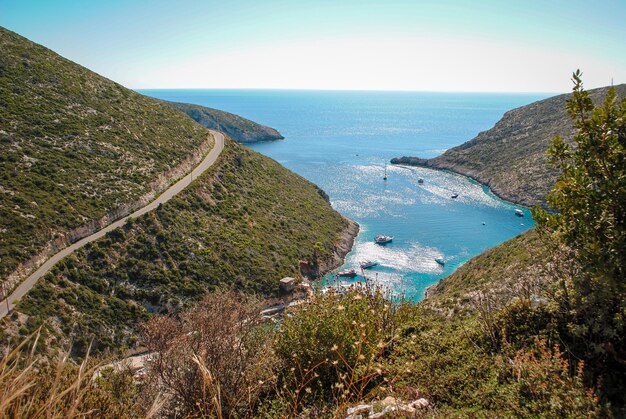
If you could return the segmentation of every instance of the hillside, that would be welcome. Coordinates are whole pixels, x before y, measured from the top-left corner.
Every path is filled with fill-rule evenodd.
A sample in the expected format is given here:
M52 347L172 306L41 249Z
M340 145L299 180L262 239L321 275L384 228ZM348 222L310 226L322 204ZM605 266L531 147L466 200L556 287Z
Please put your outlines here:
M8 333L32 331L45 321L53 334L63 339L71 335L76 336L75 351L80 352L93 336L95 349L118 348L134 344L139 326L152 313L173 310L201 298L206 292L228 287L266 297L278 295L278 280L285 276L300 276L298 260L304 259L313 262L323 271L337 267L350 248L358 227L332 210L321 190L273 161L229 140L218 161L189 187L155 211L139 218L93 243L60 263L33 288L4 326Z
M0 175L0 278L4 279L32 257L71 242L88 230L145 202L182 174L208 151L207 130L159 101L138 94L98 75L4 28L0 28Z
M169 104L144 96L100 76L4 28L0 28L0 154L0 278L11 288L51 254L148 202L201 160L211 146L207 130L171 108L186 110L193 115L199 113L201 122L208 126L217 126L240 141L264 140L282 138L276 131L232 114L192 105Z
M262 141L269 141L282 139L284 138L279 132L272 128L258 124L243 117L215 109L193 104L173 102L165 102L170 106L185 113L194 120L205 127L218 130L230 136L232 139L241 143L252 143Z
M572 95L564 94L543 100L506 112L502 118L492 129L482 132L473 139L459 146L450 149L440 156L430 159L421 159L417 157L404 157L391 159L392 164L416 165L453 171L470 177L489 186L494 193L507 200L527 206L546 205L546 197L556 180L557 172L547 164L546 152L554 137L559 134L567 141L571 141L573 130L571 119L566 112L566 102ZM591 97L596 102L605 97L608 87L590 90ZM616 87L619 97L626 97L626 83Z
M271 160L228 139L217 161L188 187L155 210L137 218L61 261L34 287L3 322L1 337L20 335L46 324L47 343L66 343L71 336L76 338L74 349L79 354L92 336L96 350L133 345L139 325L153 313L176 309L202 297L206 292L229 287L265 298L278 295L278 280L287 275L300 277L300 260L310 261L306 274L312 276L336 267L349 250L359 227L332 209L325 193L314 185ZM141 205L197 163L209 150L208 130L162 102L141 96L9 31L1 29L2 50L0 71L2 144L1 243L3 276L13 271L18 264L37 254L43 256Z
M479 293L486 294L495 299L500 306L520 295L524 287L528 289L536 289L547 280L547 273L545 268L551 260L546 241L541 239L536 231L532 229L477 256L460 267L453 273L427 289L427 298L423 305L440 309L450 313L467 313L475 310L474 304Z

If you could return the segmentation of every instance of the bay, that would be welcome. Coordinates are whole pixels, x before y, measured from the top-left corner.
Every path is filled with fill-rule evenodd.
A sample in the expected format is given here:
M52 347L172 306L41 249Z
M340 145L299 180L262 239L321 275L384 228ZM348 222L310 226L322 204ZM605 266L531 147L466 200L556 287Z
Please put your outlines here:
M491 128L507 110L550 96L546 94L491 94L469 93L254 90L141 90L143 94L167 100L199 104L231 112L278 129L286 140L249 145L253 149L270 157L324 189L329 195L333 208L360 223L361 231L342 269L353 267L361 273L358 265L361 260L376 260L379 265L365 272L369 280L382 284L416 301L422 299L426 288L451 273L469 259L533 226L529 210L523 209L525 217L515 217L514 210L519 207L497 198L485 187L459 175L442 171L387 165L391 158L401 156L433 157L476 136L479 132ZM375 244L373 240L378 233L394 236L393 241L385 246ZM345 283L363 280L361 274L353 279L339 281ZM438 258L446 262L443 266L436 262ZM326 281L337 281L329 274ZM382 180L386 169L388 180Z

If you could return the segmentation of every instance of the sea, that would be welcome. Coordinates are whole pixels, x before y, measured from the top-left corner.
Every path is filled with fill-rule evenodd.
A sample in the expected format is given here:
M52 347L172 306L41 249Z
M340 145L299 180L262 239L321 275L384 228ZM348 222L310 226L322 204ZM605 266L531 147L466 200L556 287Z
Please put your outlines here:
M462 176L450 172L389 165L390 158L402 156L434 157L475 137L479 132L489 129L509 110L545 98L551 94L521 94L343 91L252 90L151 90L139 92L160 99L198 104L234 113L277 129L285 140L252 144L251 148L273 159L324 189L335 209L360 224L360 233L340 270L355 268L359 274L356 278L337 278L331 273L325 279L324 284L344 285L365 280L382 285L397 294L416 301L423 299L426 288L452 273L471 258L533 227L534 223L529 210L502 200L492 194L488 188ZM393 236L393 241L386 245L375 244L374 237L381 234ZM359 266L361 260L377 261L378 265L362 272ZM517 208L524 210L524 217L514 215Z

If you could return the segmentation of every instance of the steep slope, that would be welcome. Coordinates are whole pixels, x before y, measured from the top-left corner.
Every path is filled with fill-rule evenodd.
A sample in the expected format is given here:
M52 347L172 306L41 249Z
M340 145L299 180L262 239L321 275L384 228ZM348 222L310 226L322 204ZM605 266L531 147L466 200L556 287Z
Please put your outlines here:
M335 267L349 250L359 227L332 209L324 191L267 158L228 139L217 161L188 187L155 210L131 221L61 261L20 301L16 310L2 320L0 335L15 336L45 324L48 343L76 338L75 350L79 353L93 336L97 350L132 345L139 324L152 313L177 308L217 288L229 287L263 296L278 295L278 280L286 275L299 276L302 259L309 261L305 274L316 274ZM207 153L212 144L207 129L162 102L141 96L93 73L9 31L1 29L0 82L2 157L0 206L1 256L4 276L29 257L54 250L137 207L181 176ZM245 123L238 123L237 129L244 129Z
M94 73L4 28L0 28L0 204L0 278L4 278L23 263L46 249L58 248L80 236L86 231L148 200L175 178L181 175L208 151L207 130L159 101L142 96Z
M245 118L226 112L215 109L193 104L173 102L165 102L170 106L186 114L197 122L205 127L222 131L236 141L243 143L252 143L262 141L269 141L282 139L284 138L279 132L272 128L258 124Z
M61 262L23 299L12 316L5 318L4 328L8 334L25 333L45 323L50 329L50 334L63 340L73 336L75 349L79 354L93 337L96 350L133 345L139 325L152 313L178 309L183 305L200 298L208 291L228 287L264 296L277 296L279 278L299 275L299 260L306 259L323 271L336 267L350 248L358 227L331 209L322 190L273 161L229 140L218 161L186 190L152 212L130 222Z
M556 180L557 172L548 165L546 152L556 134L569 141L573 134L573 126L570 118L566 111L566 102L572 95L566 94L539 101L507 112L503 117L492 129L482 132L475 138L459 146L448 150L442 155L432 159L422 159L415 157L404 157L391 159L393 164L416 165L449 170L468 176L489 186L495 194L507 200L528 206L542 205L546 207L546 197ZM591 97L597 102L606 95L608 87L590 90ZM626 97L626 84L616 86L619 97Z
M551 256L545 241L541 239L536 231L532 229L477 256L458 268L454 273L427 289L427 299L423 305L447 309L456 312L467 312L475 311L475 302L479 293L488 294L496 302L503 304L520 295L524 289L537 289L539 285L548 280L546 268L551 260Z

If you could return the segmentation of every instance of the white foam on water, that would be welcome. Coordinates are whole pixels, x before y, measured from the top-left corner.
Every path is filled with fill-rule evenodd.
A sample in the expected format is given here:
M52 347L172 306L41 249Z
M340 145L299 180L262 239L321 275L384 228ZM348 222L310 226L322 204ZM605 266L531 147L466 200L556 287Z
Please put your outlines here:
M388 194L380 195L370 194L365 196L361 203L369 204L371 206L379 208L386 206L387 204L402 205L414 205L417 201L412 197L407 197L399 195L394 195Z
M410 245L408 249L403 249L390 246L382 246L372 242L360 243L350 255L347 262L358 270L360 261L367 260L377 261L381 267L391 268L398 271L407 272L430 273L440 273L443 268L434 260L445 256L436 248L425 246L415 242ZM379 273L379 275L389 273L380 271L375 268L368 271L371 274Z
M401 273L393 272L367 272L366 274L368 283L378 285L384 288L395 291L402 290L405 288L405 281Z

